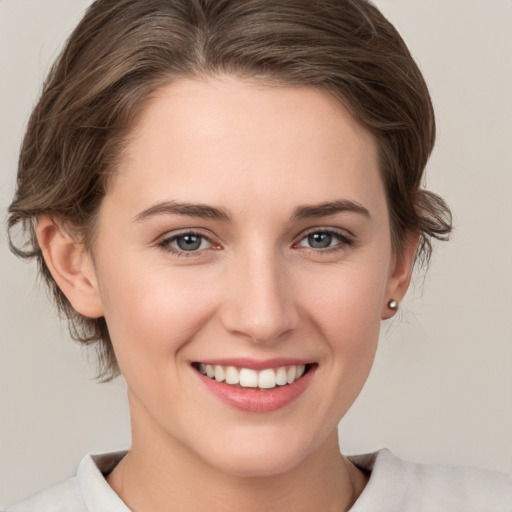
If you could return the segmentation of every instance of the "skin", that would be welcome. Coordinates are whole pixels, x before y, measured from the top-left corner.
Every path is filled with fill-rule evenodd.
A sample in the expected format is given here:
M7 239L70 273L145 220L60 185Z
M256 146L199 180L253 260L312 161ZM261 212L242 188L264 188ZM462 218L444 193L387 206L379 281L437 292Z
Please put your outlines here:
M417 238L409 236L402 255L393 254L386 197L379 170L375 139L332 99L316 89L258 86L228 76L205 80L183 80L163 88L152 98L132 133L117 174L102 203L97 223L93 254L88 254L49 218L39 222L39 240L49 268L74 307L87 317L105 316L122 373L127 381L132 423L133 446L107 480L132 510L179 511L234 510L347 510L362 491L368 478L338 452L337 424L357 397L368 375L375 355L381 320L394 314L386 305L391 297L401 301L407 289ZM280 357L305 358L318 366L304 394L280 410L263 413L240 411L221 401L204 387L191 363L225 357L247 357L258 360ZM220 209L229 219L170 212L169 203L201 204ZM294 216L301 207L342 201L365 210L327 211ZM175 235L191 231L203 237L199 250L181 252ZM310 233L334 232L327 248L312 247Z

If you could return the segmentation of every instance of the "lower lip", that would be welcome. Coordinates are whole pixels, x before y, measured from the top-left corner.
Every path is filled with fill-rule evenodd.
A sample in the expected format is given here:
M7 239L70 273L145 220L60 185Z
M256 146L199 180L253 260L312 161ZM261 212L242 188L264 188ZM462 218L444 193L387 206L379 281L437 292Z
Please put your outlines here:
M301 378L293 383L265 390L236 387L210 378L194 370L206 387L227 404L237 409L250 412L270 412L278 410L285 407L297 398L305 391L313 376L316 366L312 366Z

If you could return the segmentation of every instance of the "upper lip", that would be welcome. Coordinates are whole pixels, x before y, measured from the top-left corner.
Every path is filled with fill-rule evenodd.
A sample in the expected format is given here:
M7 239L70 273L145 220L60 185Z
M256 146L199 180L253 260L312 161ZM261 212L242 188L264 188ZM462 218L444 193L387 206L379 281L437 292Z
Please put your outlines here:
M299 365L305 365L312 364L315 362L309 359L299 358L281 357L261 360L250 358L245 358L221 358L207 359L195 361L195 363L200 364L226 366L226 367L230 366L238 368L246 368L256 370L261 370L286 366Z

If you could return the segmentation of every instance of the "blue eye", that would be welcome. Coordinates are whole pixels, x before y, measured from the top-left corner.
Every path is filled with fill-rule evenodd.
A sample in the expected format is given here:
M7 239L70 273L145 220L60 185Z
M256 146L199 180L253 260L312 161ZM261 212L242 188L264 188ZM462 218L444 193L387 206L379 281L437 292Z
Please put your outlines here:
M326 248L332 246L333 240L336 241L331 233L319 232L311 234L306 237L309 246L313 248L320 249Z
M309 233L301 239L298 245L300 247L305 247L320 250L342 247L346 245L353 245L352 240L340 233L335 231L323 230L319 230Z
M191 253L212 248L212 243L205 236L197 233L189 232L174 235L163 240L158 245L172 252L179 253Z

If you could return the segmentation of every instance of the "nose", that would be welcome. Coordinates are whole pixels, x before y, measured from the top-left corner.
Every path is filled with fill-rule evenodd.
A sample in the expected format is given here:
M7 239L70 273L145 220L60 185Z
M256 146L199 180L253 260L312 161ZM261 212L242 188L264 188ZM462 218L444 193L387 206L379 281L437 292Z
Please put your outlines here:
M225 290L226 294L225 299L220 311L221 321L225 329L234 334L249 339L254 343L265 345L270 345L276 343L296 328L299 320L299 316L293 294L293 287L287 277L289 273L285 263L280 261L276 255L261 255L254 254L240 257L236 264L230 268Z

